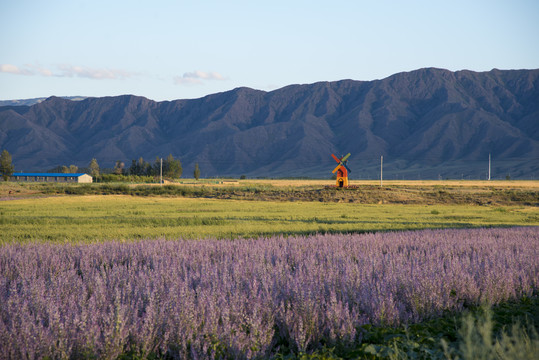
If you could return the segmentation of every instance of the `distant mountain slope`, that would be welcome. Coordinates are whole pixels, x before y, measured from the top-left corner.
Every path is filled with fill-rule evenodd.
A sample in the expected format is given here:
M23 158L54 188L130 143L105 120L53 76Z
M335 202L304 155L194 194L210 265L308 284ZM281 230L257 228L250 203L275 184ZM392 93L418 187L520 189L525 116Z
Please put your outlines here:
M39 103L47 99L46 97L41 97L43 98L22 99L12 100L0 100L0 107L3 106L31 106L35 104ZM71 100L76 101L85 99L87 97L76 96L73 96L69 97L62 97L62 98Z
M512 177L539 177L539 70L494 70L482 73L467 71L452 72L441 69L428 68L394 75L382 80L322 82L308 85L292 85L270 92L241 88L196 99L158 102L135 96L92 98L76 101L53 97L32 106L0 107L0 148L8 150L12 154L17 170L41 170L64 164L86 166L94 156L102 166L112 166L115 160L129 162L142 156L149 161L171 153L182 160L186 175L191 176L194 163L199 162L203 176L245 175L252 176L330 176L334 163L329 154L352 153L349 164L353 171L351 178L376 178L379 159L383 154L388 176L411 178L454 177L484 177L490 152L499 176L511 173Z

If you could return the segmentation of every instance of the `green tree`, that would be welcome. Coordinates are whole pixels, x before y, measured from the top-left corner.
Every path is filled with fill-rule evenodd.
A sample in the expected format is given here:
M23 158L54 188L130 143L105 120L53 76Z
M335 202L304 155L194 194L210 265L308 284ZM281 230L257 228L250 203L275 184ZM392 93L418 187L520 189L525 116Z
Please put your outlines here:
M62 166L61 167L61 173L76 173L78 172L78 168L77 166L72 164L68 167L64 165Z
M155 157L157 158L154 161L153 166L150 167L150 174L148 175L159 176L160 176L161 163L161 159L159 157ZM167 164L163 163L163 175L164 173L165 165Z
M129 174L132 175L139 175L139 169L137 161L133 159L131 165L129 169Z
M151 165L147 162L141 157L137 160L132 160L132 163L129 169L129 173L132 175L151 175Z
M171 178L177 178L181 177L183 171L180 160L178 159L174 159L173 155L169 153L169 156L163 162L163 175L168 177Z
M198 163L196 163L195 166L194 172L194 176L196 180L199 180L200 176L200 171Z
M114 174L121 175L123 174L125 165L122 161L118 160L115 165L114 169L113 170Z
M147 162L141 157L140 157L138 161L139 172L141 172L137 175L150 175L151 173L151 165Z
M100 169L97 161L94 157L89 164L90 174L93 178L95 178L99 177L100 173Z
M8 151L4 149L0 156L0 171L5 181L8 181L10 177L13 173L14 171L14 167L12 163L12 158Z

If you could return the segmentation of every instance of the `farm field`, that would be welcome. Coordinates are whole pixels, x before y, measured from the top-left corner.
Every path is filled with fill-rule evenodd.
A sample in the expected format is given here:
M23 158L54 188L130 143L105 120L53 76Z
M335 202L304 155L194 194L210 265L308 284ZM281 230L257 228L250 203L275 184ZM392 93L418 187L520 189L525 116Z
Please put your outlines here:
M41 183L8 183L0 182L0 199L14 199L65 194L118 194L142 196L172 196L254 200L349 202L368 204L388 203L411 204L423 204L456 203L460 204L503 205L524 203L535 205L539 204L539 181L459 181L455 180L439 181L385 181L382 188L377 181L367 181L351 180L351 184L357 189L347 190L339 190L328 188L335 185L334 180L228 180L224 179L202 180L186 179L164 185L154 184L119 183L69 184Z
M74 245L42 243L3 245L0 251L0 359L34 358L133 359L159 358L174 359L292 359L341 358L337 351L347 358L443 358L447 355L462 359L493 358L512 359L533 358L539 348L539 337L532 331L518 337L514 329L508 338L491 343L494 326L489 317L476 326L472 323L457 334L460 321L446 315L469 310L482 304L498 305L514 311L505 318L524 312L536 321L539 316L536 292L539 285L539 228L454 229L345 235L341 234L228 240L155 240ZM411 329L403 332L390 329L405 326ZM442 351L442 339L449 347Z
M336 232L363 232L436 228L461 228L501 226L539 226L539 208L531 206L502 206L438 205L366 204L330 202L225 200L221 199L166 197L142 197L118 195L91 195L87 196L64 196L26 199L0 202L0 243L36 241L57 242L85 242L155 238L174 239L178 238L201 239L209 237L228 238L269 236L275 234L291 235Z
M394 182L382 187L366 182L360 189L342 191L324 188L326 182L257 180L251 182L154 185L120 184L0 184L0 224L0 344L0 358L66 358L297 359L367 359L450 358L475 359L479 353L498 354L502 346L504 358L532 358L539 349L539 265L539 191L538 182L443 182ZM483 303L494 310L483 319L479 308ZM487 332L494 345L483 342ZM517 320L522 322L511 331L507 330ZM442 349L442 338L450 348Z
M539 189L539 181L535 180L495 180L491 181L483 180L383 180L383 186L388 187L396 186L419 187L425 186L448 187L462 187L460 188L474 187L489 188L489 187L512 188L535 189ZM263 185L300 187L307 186L330 186L335 185L335 180L298 179L250 179L248 180L238 180L236 184L248 184ZM380 180L354 180L349 180L349 185L360 186L380 186Z

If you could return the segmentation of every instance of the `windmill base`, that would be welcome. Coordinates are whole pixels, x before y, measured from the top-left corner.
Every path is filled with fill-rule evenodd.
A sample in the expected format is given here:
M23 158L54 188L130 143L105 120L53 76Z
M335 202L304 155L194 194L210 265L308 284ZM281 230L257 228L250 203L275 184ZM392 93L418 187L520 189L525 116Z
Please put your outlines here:
M338 186L334 185L327 185L329 186L325 186L325 189L345 190L353 190L361 188L357 185L350 185L346 187L342 187L342 188Z
M348 177L337 177L336 184L337 187L348 187Z

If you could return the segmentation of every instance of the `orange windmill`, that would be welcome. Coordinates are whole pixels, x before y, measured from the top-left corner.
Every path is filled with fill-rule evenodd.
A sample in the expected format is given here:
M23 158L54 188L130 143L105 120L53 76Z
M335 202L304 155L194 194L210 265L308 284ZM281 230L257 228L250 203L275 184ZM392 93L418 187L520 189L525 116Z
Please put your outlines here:
M337 181L336 183L337 187L348 187L348 173L352 171L346 165L348 157L352 154L349 153L348 154L340 158L336 157L333 153L332 156L338 164L337 167L331 172L333 173L337 172Z

